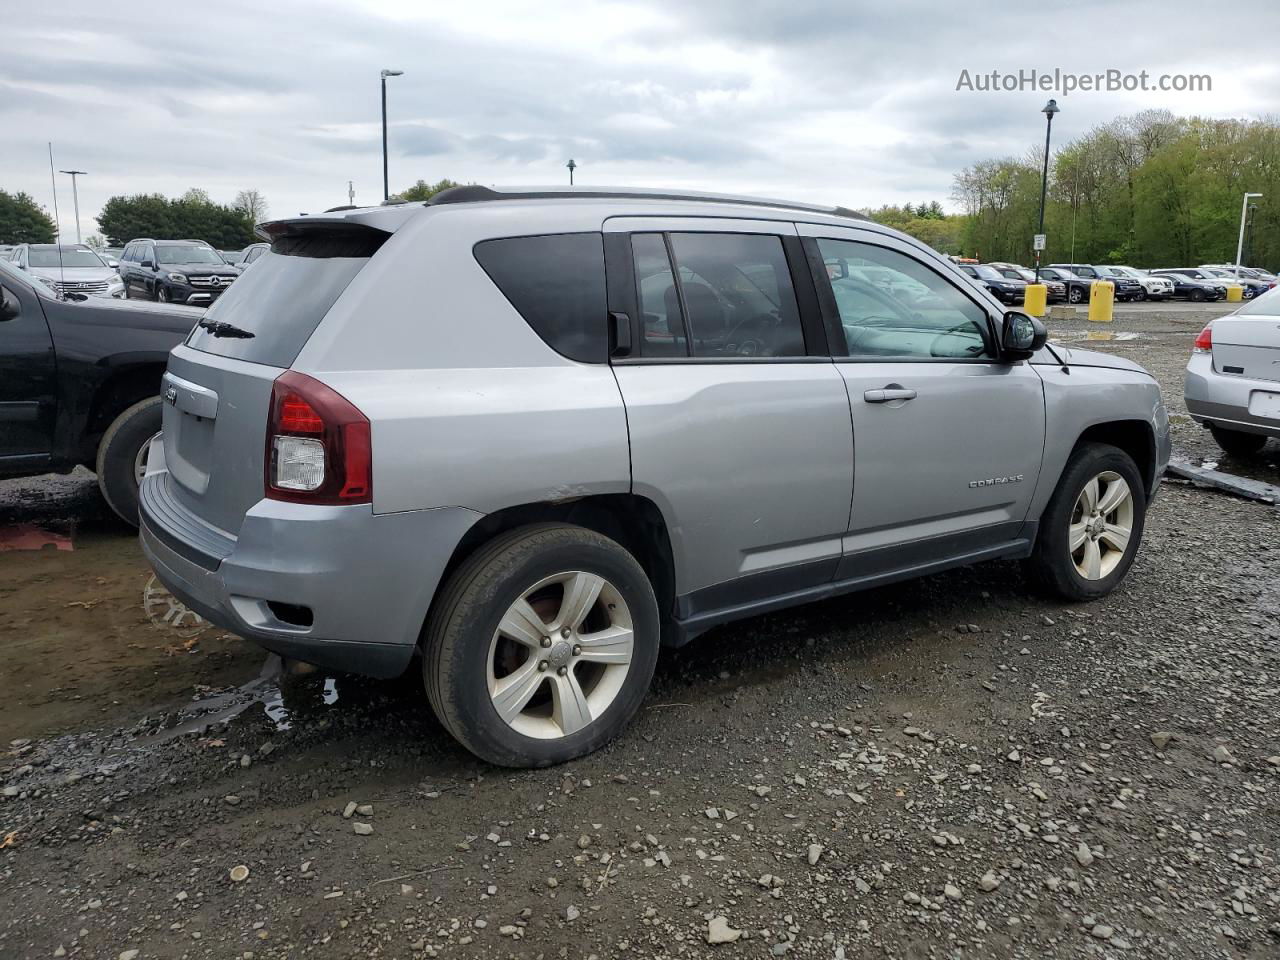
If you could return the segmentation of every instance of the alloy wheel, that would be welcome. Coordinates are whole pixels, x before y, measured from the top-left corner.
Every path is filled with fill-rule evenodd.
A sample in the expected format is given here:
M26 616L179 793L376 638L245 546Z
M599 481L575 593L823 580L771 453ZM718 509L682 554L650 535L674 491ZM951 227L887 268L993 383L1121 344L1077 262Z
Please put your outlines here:
M1132 491L1124 477L1113 471L1103 471L1084 484L1073 509L1069 528L1068 547L1072 561L1078 573L1087 580L1101 580L1112 573L1124 557L1132 535L1134 519L1134 504Z
M147 467L149 450L154 439L160 436L158 432L141 445L134 458L134 478L136 483L140 486L142 481L145 476Z
M576 734L604 714L622 689L634 652L634 630L630 609L616 587L602 576L582 571L564 571L537 581L509 606L493 636L487 660L487 685L494 709L504 722L522 735L542 739L554 739Z

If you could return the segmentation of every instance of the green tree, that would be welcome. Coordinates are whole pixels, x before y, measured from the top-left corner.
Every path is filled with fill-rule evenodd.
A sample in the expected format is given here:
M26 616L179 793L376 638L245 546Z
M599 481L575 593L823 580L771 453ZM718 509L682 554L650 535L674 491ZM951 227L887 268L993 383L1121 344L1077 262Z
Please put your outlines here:
M51 243L56 239L55 223L30 195L20 192L11 194L0 189L0 243L10 244L27 243Z
M109 199L97 219L102 232L113 244L118 245L140 237L159 239L201 239L216 247L225 249L242 247L256 239L252 221L244 210L217 204L207 200L203 191L192 190L179 199L170 199L158 194L143 194L130 197L118 196Z
M423 179L417 180L415 184L398 194L396 198L409 202L418 202L428 200L436 194L446 189L462 185L450 179L445 178L431 185Z

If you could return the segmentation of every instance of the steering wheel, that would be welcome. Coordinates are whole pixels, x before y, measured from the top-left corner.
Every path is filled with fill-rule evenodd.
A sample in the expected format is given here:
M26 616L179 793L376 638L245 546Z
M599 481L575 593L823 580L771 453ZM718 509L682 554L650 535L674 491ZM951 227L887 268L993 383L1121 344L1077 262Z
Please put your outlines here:
M735 354L741 356L768 356L773 355L763 336L749 339L745 338L738 343L739 332L759 329L763 332L769 329L776 329L782 322L777 310L754 315L736 324L725 334L724 341L726 347L736 343Z

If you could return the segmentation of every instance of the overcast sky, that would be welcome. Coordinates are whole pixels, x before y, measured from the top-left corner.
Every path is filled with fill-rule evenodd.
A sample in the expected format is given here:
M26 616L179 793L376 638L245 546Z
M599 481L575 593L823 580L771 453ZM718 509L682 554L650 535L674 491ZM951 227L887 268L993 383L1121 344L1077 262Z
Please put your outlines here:
M943 4L736 0L638 0L634 2L433 2L429 0L219 0L215 4L170 5L0 0L5 52L0 61L0 189L27 191L52 210L46 141L53 140L55 165L89 171L80 186L82 229L96 233L95 214L111 194L147 192L176 195L195 185L228 204L242 187L259 189L276 217L345 203L348 179L354 181L357 203L381 200L378 77L383 66L406 71L389 82L392 192L420 178L515 184L564 182L568 157L578 162L577 183L679 187L749 193L858 207L936 199L950 207L952 174L978 158L1024 152L1043 137L1043 92L957 92L959 75L1026 69L1210 74L1212 93L1075 92L1061 97L1055 144L1116 115L1151 107L1226 118L1280 114L1279 14L1274 0L1225 4L1127 3L1020 4L1018 13L976 0ZM74 237L68 177L59 177L58 198L65 231Z

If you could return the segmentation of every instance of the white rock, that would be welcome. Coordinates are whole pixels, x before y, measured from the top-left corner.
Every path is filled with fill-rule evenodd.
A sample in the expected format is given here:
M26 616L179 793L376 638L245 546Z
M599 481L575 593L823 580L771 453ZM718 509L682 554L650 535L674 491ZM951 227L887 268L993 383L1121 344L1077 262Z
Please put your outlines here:
M1075 854L1078 863L1083 867L1089 867L1094 863L1095 857L1087 844L1082 841L1078 845Z
M708 944L735 943L742 935L742 931L730 927L727 920L724 916L716 916L709 921L706 937Z
M825 848L820 844L814 843L808 845L807 851L808 863L812 866L817 864Z
M365 836L373 834L374 830L373 825L361 822L353 822L353 831L356 835Z
M986 892L993 892L1000 886L1001 880L991 871L989 871L980 878L979 883L980 888Z

